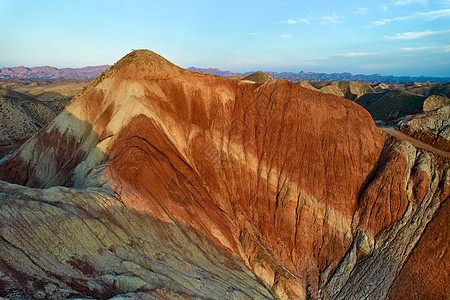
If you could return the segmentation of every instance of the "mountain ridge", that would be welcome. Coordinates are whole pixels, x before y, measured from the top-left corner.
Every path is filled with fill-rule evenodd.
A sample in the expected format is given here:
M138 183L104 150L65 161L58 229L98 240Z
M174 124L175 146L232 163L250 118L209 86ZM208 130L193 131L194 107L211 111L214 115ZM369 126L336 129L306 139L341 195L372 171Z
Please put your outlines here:
M90 66L79 68L59 68L48 66L31 67L31 68L26 67L22 66L16 67L4 67L0 68L0 78L4 78L37 79L55 79L59 78L78 79L83 79L94 78L111 66L109 65L100 65L98 66Z
M269 74L274 78L277 78L292 81L340 81L345 80L365 82L390 83L404 83L416 81L422 82L427 81L439 83L450 82L450 77L416 76L401 76L387 75L373 74L369 75L359 74L354 75L346 72L340 73L329 73L307 72L302 71L298 72L282 72L264 71ZM241 73L229 71L230 70L225 71L215 68L205 68L189 67L187 70L226 77L245 76L255 73L254 71Z

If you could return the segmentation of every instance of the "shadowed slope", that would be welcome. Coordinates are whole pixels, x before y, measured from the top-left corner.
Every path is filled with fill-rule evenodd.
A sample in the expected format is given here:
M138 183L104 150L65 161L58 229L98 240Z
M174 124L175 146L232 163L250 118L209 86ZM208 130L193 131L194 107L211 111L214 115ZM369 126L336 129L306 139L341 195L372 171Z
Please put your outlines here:
M422 111L424 100L425 102L426 97L417 95L407 91L395 90L390 90L378 93L370 93L363 95L355 101L369 111L375 120L385 120L394 119L409 114L413 114Z

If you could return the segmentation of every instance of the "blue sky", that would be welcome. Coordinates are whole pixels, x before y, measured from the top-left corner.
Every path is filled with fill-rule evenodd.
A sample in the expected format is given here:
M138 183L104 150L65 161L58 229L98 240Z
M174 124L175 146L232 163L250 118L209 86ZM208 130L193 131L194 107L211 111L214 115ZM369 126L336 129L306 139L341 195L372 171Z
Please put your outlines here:
M83 67L89 65L112 64L133 49L149 49L158 53L181 67L215 67L236 72L257 70L276 71L348 72L358 74L450 76L450 0L402 0L280 1L132 1L91 1L0 0L0 67L27 66Z

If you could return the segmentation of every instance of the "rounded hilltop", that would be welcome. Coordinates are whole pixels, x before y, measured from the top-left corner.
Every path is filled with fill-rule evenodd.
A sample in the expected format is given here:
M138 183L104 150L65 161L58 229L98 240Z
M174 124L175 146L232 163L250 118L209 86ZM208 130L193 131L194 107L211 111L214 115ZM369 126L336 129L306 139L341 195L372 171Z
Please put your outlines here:
M259 72L256 72L243 78L242 80L247 80L252 81L258 83L263 83L267 81L271 80L274 78L269 74L261 71L257 71Z
M138 50L134 50L126 55L105 71L88 85L84 93L94 87L103 80L120 71L122 74L121 78L126 79L132 77L136 78L139 77L145 77L146 79L163 78L167 78L170 73L177 72L185 72L185 70L177 66L158 54L152 51L144 49L140 49ZM145 72L137 72L139 70Z
M154 52L146 49L138 49L140 50L135 50L131 52L125 56L112 66L110 69L119 69L132 63L138 66L150 64L161 67L165 66L169 66L176 67L176 66L161 56Z
M180 70L180 68L161 56L154 52L149 50L143 49L135 50L126 55L107 70L103 73L107 76L120 70L131 65L138 67L146 66L153 70L162 70L175 69Z

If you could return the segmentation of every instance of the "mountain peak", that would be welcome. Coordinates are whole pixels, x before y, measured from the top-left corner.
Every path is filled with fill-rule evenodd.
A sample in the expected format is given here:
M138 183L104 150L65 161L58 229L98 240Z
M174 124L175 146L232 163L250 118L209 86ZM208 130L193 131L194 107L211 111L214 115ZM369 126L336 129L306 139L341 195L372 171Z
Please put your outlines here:
M139 49L131 52L122 58L90 83L88 90L100 83L103 80L112 76L119 78L121 80L129 80L131 79L136 80L143 79L147 80L152 79L166 79L173 76L178 73L185 72L185 70L175 65L161 56L150 50Z
M169 69L181 69L153 51L143 49L139 49L131 52L122 58L107 70L105 73L114 73L118 71L128 67L133 66L133 68L140 68L145 66L145 70L146 69L153 71L152 73Z
M274 78L269 74L264 72L259 71L243 78L243 80L249 80L258 83L263 83L272 79Z
M175 66L163 57L152 51L143 49L138 49L140 50L135 50L131 52L118 61L117 63L113 65L113 68L122 68L122 67L130 64L134 64L138 66L147 65L151 64L152 65L162 66L166 65Z

